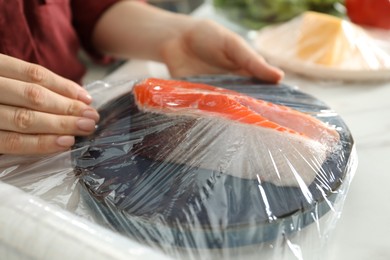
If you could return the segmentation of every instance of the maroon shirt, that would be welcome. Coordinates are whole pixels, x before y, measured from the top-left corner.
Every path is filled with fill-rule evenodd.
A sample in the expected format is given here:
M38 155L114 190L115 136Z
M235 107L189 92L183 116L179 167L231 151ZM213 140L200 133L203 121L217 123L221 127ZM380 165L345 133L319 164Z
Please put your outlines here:
M39 64L49 69L58 74L74 81L80 82L85 70L83 66L77 58L80 44L92 55L96 58L103 58L93 47L91 41L92 32L95 24L104 11L119 0L0 0L0 53L15 57L23 60Z

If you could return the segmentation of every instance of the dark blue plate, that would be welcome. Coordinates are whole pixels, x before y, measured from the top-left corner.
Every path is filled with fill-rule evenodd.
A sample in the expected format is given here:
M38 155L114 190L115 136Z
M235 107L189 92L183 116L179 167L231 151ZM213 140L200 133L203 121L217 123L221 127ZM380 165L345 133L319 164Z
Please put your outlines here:
M100 110L101 120L95 135L78 139L73 154L74 170L80 177L83 197L98 219L115 230L138 240L165 248L231 248L257 244L272 241L283 235L291 234L312 223L329 211L339 192L340 186L348 173L348 166L353 144L352 136L342 119L337 115L326 117L326 121L336 126L341 137L341 149L329 157L322 166L321 174L308 187L311 197L310 202L300 187L283 187L258 181L238 178L213 170L190 167L186 164L169 163L163 160L170 152L170 146L177 145L194 122L190 117L172 122L172 117L140 112L135 105L132 94L128 93L110 102ZM187 78L186 80L205 83L230 89L315 115L330 109L327 105L313 97L286 85L271 85L244 77L230 76L211 76L207 77Z

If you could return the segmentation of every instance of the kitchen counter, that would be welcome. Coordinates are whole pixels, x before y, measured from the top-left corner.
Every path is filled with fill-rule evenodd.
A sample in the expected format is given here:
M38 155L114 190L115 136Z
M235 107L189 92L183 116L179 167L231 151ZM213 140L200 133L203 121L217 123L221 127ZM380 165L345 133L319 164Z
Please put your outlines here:
M388 185L390 179L388 162L390 153L390 82L379 82L347 84L341 84L337 82L318 82L287 75L285 82L289 84L296 84L304 91L313 95L324 101L340 114L349 127L355 140L359 161L357 170L349 190L343 210L334 232L334 236L330 238L329 249L331 253L331 260L343 260L348 259L361 260L372 259L379 260L390 259L390 241L387 236L390 231L390 227L386 224L390 218L390 192Z

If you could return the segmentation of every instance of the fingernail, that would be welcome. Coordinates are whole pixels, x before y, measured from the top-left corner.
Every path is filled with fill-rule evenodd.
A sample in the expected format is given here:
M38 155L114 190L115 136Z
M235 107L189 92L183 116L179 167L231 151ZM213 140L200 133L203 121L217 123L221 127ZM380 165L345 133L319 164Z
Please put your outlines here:
M92 98L86 90L82 88L80 88L78 94L78 100L79 100L85 103L90 104L92 102Z
M61 136L57 138L56 142L59 146L66 147L71 147L75 142L75 138L72 136Z
M276 68L276 71L283 77L285 73L284 72L284 71L278 68Z
M85 118L80 118L76 123L77 126L80 130L90 132L94 130L95 130L95 128L96 124L94 120Z
M82 114L83 117L87 118L92 119L96 122L99 121L100 116L99 115L95 110L91 109L86 109L88 110L85 110Z

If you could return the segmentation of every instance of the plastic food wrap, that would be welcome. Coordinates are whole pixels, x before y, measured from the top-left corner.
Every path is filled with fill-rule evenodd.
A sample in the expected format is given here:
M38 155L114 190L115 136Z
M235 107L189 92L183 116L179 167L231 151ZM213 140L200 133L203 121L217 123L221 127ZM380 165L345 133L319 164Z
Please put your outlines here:
M253 42L256 49L266 58L271 62L283 68L303 75L325 79L354 80L385 80L390 78L390 46L385 37L378 37L381 33L378 31L372 33L348 21L329 15L312 12L307 12L290 21L279 25L271 26L257 32ZM383 31L382 34L385 35L389 32Z
M231 76L189 78L182 82L151 79L134 83L117 84L95 83L93 88L99 88L101 97L114 92L117 87L121 89L120 93L100 106L101 120L95 135L79 138L72 152L31 162L23 166L11 162L0 175L1 180L21 188L48 201L111 230L124 237L158 250L166 256L182 259L259 259L322 259L326 254L326 242L340 215L349 185L356 168L357 160L352 136L342 119L324 103L289 86L264 84L247 78ZM27 175L28 169L37 173ZM192 85L188 82L203 83ZM259 116L263 118L260 125Z

